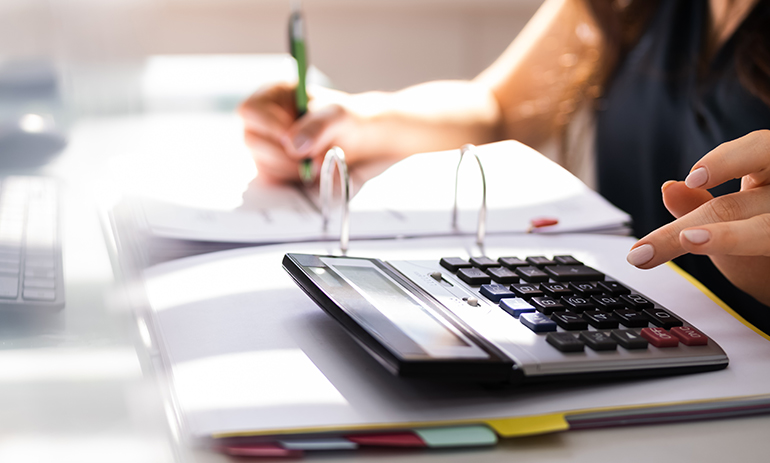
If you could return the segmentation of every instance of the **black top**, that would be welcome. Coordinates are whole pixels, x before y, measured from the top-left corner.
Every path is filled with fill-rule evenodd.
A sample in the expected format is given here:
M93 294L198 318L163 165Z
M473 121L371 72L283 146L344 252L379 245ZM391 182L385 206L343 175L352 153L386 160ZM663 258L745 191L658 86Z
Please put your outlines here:
M666 180L682 180L701 157L721 143L738 138L754 130L770 127L770 108L740 83L735 66L735 49L741 33L750 22L770 16L770 1L761 0L730 40L726 42L707 66L698 66L705 38L709 7L707 0L667 0L662 2L639 41L620 62L597 112L597 157L599 188L601 194L632 216L635 236L641 237L673 219L662 203L660 188ZM677 259L676 263L702 282L745 318L766 332L770 332L770 309L733 287L716 269L707 257L688 255ZM736 191L740 188L738 179L711 190L716 195Z

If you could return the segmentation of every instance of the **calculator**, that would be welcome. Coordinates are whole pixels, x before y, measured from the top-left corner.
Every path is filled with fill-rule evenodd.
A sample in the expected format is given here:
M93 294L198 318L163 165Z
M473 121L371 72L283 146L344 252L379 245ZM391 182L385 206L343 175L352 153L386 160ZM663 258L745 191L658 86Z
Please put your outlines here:
M666 307L619 281L569 255L545 256L502 256L496 259L486 256L469 258L445 257L435 260L404 260L386 261L370 258L291 254L283 257L283 267L311 299L336 320L375 359L393 374L406 378L514 383L635 377L690 373L722 369L728 365L728 357L716 342L676 313L675 307Z

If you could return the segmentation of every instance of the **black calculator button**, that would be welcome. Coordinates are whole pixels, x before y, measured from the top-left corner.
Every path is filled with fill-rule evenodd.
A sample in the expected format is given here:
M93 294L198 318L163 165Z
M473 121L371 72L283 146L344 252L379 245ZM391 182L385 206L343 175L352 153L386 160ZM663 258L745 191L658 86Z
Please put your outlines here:
M556 262L543 256L531 256L526 258L526 260L530 265L540 267L548 266L557 264Z
M625 295L620 295L621 300L625 303L626 307L635 309L636 310L641 310L646 308L650 308L655 307L653 303L645 297L639 294L629 294Z
M483 284L480 289L480 293L487 298L494 302L498 302L504 298L512 298L516 297L514 293L509 290L507 286L499 284Z
M583 263L570 255L561 255L557 256L554 256L553 259L555 262L561 265L583 265Z
M642 337L638 331L634 330L624 330L621 329L617 330L612 330L611 335L621 346L627 349L646 349L649 343L646 339Z
M541 270L536 267L529 266L527 267L518 267L514 270L523 280L531 283L536 282L544 282L549 280L549 276Z
M614 281L600 281L599 286L603 288L605 292L614 295L630 294L630 290L618 282Z
M610 310L617 309L625 307L625 303L616 297L605 295L595 295L590 298L598 307Z
M564 332L554 332L546 334L546 341L557 349L562 352L580 352L584 351L584 343L576 336L570 333Z
M559 312L552 312L551 318L557 325L566 330L585 330L588 328L588 324L580 315L573 312L563 311Z
M624 308L622 309L617 309L613 312L615 316L619 319L621 324L625 326L630 328L647 327L649 323L649 319L643 314L632 309Z
M535 307L538 311L546 315L550 315L555 311L562 311L566 310L565 306L558 300L547 296L545 297L533 297L530 301L531 305Z
M547 295L556 298L563 296L568 296L573 294L573 290L565 283L542 283L540 286L541 290Z
M571 311L580 313L586 310L595 309L596 307L591 300L583 296L565 296L561 298L562 303Z
M469 260L471 264L475 267L485 270L491 267L495 267L500 266L498 262L490 258L485 256L479 257L473 257Z
M598 331L584 331L579 334L579 338L587 345L594 350L598 351L615 350L618 343L611 336L608 332Z
M522 283L518 284L512 284L510 288L514 293L520 297L528 300L533 297L544 296L544 293L539 289L539 285L535 284Z
M556 331L557 327L557 324L546 316L538 312L534 312L532 313L524 313L520 315L519 319L523 325L524 325L534 332L545 332Z
M440 265L450 271L454 273L463 268L468 268L472 267L472 264L466 260L458 257L446 257L440 259Z
M643 310L644 315L646 315L654 325L667 329L674 327L683 325L682 321L668 311L662 308L649 308Z
M598 329L608 329L617 328L619 324L619 320L613 314L597 309L583 311L582 317L592 326Z
M522 314L527 313L535 312L535 307L530 304L525 300L521 298L504 298L500 300L499 306L505 311L509 314L518 319Z
M472 266L471 268L460 268L457 273L457 276L463 281L472 286L485 284L489 284L491 280L490 276L485 273L481 270Z
M575 281L599 281L604 280L604 274L590 267L583 265L555 265L544 267L544 270L553 280L562 282Z
M494 281L501 284L510 284L519 282L519 278L517 274L511 270L507 268L503 267L494 267L486 269L486 273L489 274Z
M529 264L525 261L517 257L500 257L498 260L499 263L506 267L510 269L514 269L518 267L528 266Z
M570 282L568 286L577 294L580 295L588 296L596 294L601 294L605 292L604 288L600 287L597 282Z

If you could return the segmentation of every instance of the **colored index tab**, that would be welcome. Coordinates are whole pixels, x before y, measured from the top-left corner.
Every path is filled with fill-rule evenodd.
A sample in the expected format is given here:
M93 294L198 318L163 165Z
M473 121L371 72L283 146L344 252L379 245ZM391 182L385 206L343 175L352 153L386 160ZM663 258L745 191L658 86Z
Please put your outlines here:
M486 424L492 428L500 437L513 437L543 434L553 432L569 430L569 424L566 419L564 414L549 414L541 415L487 420Z
M482 425L476 425L472 426L462 426L439 428L416 429L415 432L429 447L455 447L478 446L491 446L496 444L498 440L497 436L489 427Z
M286 449L279 445L268 443L266 444L244 445L235 445L222 447L221 449L224 453L235 456L266 457L287 457L292 458L301 457L304 453L300 450Z
M379 446L402 447L427 447L427 444L416 434L412 432L394 432L390 433L381 433L359 434L343 436L347 439L361 446Z
M279 440L278 443L283 447L290 450L352 450L358 448L358 444L347 439L343 438L318 438L316 439L291 439Z

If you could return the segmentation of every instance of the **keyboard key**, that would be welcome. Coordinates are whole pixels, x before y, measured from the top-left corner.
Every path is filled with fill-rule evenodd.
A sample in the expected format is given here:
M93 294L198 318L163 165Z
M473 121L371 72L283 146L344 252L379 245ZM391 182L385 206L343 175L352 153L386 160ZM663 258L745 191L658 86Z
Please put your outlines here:
M630 290L618 282L614 281L599 281L599 286L603 288L605 292L610 293L608 294L615 295L630 294Z
M556 265L556 262L543 256L531 256L526 258L526 260L530 265L543 268L541 267L552 265Z
M539 289L539 285L535 284L521 283L519 284L512 284L510 288L516 295L520 297L528 300L533 297L537 297L544 296L544 293Z
M654 325L667 329L677 326L682 326L683 322L668 311L662 308L652 308L650 309L644 309L643 313L651 320Z
M472 265L477 268L484 270L491 267L495 267L500 266L498 262L485 256L479 257L473 257L469 260Z
M557 327L557 324L546 316L538 312L531 313L522 313L519 318L522 324L524 325L534 332L545 332L556 331Z
M625 304L618 298L610 296L604 295L595 295L590 298L598 307L610 310L625 308Z
M19 278L14 276L0 276L0 298L7 299L16 299L18 295Z
M538 311L546 315L551 315L555 311L562 311L566 310L563 304L558 300L554 299L550 297L534 297L529 301Z
M544 282L549 280L549 276L541 270L536 267L528 266L530 267L518 267L514 270L521 278L523 280L530 283L537 282Z
M561 298L562 303L572 311L580 313L586 310L595 309L596 307L591 300L582 296L566 296Z
M679 343L678 338L672 335L664 329L659 327L653 327L649 328L642 328L640 335L648 340L653 346L661 348L673 347L677 347Z
M518 275L514 272L508 268L504 267L494 267L486 270L486 273L489 274L494 281L501 284L508 284L517 283L520 281Z
M521 298L505 298L500 300L499 306L504 310L515 318L519 318L521 314L526 313L530 313L535 312L535 308L525 300Z
M491 280L490 276L485 273L481 270L474 267L468 268L460 268L457 273L457 276L463 281L473 286L485 284L489 284Z
M514 269L518 267L528 266L529 264L525 261L516 257L502 257L498 259L499 263L506 267L510 269Z
M598 329L608 329L617 328L619 324L619 319L610 313L597 309L583 311L582 317L592 326Z
M601 331L584 331L579 334L579 338L587 345L594 350L599 351L615 350L617 347L617 341L614 340L609 333Z
M605 291L604 288L600 287L597 282L570 282L568 286L578 295L588 296L596 294L601 294Z
M573 290L565 284L561 283L542 283L540 286L541 290L547 295L554 298L558 298L562 296L569 296L573 294Z
M579 261L570 255L559 255L552 257L554 261L561 265L583 265L582 261Z
M623 325L630 328L634 328L647 327L649 323L648 317L643 314L632 309L623 308L625 309L616 309L613 313L620 321Z
M509 290L507 286L499 284L483 284L481 287L479 292L484 296L492 301L497 303L503 298L514 298L515 294Z
M458 257L449 257L447 258L441 258L440 262L439 262L441 266L454 273L463 268L468 268L472 267L472 264L466 260L462 259Z
M565 332L553 332L546 335L546 341L557 349L562 352L580 352L584 351L584 343L573 334Z
M699 346L708 344L708 338L704 334L689 326L679 326L670 328L670 333L677 337L681 343L690 346Z
M621 346L627 349L646 349L648 345L648 341L640 335L640 333L634 330L613 330L611 333L612 338L616 340Z
M587 330L588 324L580 315L572 312L564 311L552 312L551 318L556 324L566 330Z
M562 282L573 281L600 281L604 279L604 274L590 267L583 265L555 265L544 267L544 270L553 280Z
M651 308L655 305L645 297L639 294L629 294L627 295L621 295L620 297L625 303L628 308L632 308L636 310L641 310L645 308Z

